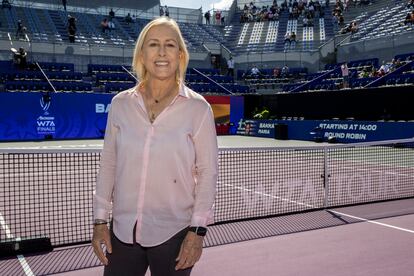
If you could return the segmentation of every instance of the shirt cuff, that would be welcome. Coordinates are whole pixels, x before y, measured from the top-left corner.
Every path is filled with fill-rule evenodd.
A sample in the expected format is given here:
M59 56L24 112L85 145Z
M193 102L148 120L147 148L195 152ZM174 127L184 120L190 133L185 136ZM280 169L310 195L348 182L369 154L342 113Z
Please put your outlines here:
M109 214L107 210L103 209L96 209L94 212L94 220L97 219L108 220Z
M214 223L213 214L212 210L207 212L200 212L194 213L191 219L191 223L190 225L192 226L207 227L207 225Z

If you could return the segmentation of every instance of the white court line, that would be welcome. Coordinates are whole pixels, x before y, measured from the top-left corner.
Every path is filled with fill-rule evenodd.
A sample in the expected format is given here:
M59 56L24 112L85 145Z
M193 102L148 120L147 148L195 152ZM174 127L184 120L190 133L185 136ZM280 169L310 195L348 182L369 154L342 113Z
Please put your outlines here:
M237 189L246 191L250 192L254 192L256 194L262 195L268 197L279 199L283 201L284 201L292 203L299 205L306 206L306 207L315 208L315 206L300 202L296 201L294 201L277 196L272 195L263 193L261 192L254 191L250 189L248 189L241 187L233 185L227 184L223 184L226 186L230 186Z
M17 257L24 271L27 276L35 276L30 267L25 259L23 255L18 255Z
M17 255L17 257L22 267L22 268L27 276L34 276L34 274L31 269L24 257L23 255ZM5 231L7 239L13 239L14 237L11 233L11 232L3 217L1 213L0 214L0 222L1 228ZM16 241L20 241L22 239L20 238L16 238Z
M370 223L375 224L386 227L392 228L398 230L403 231L414 234L414 230L412 230L395 226L388 224L383 223L367 219L354 216L336 211L330 209L329 211L335 213L339 215L345 216L359 220Z
M327 211L338 214L339 215L345 216L359 220L365 222L375 224L386 227L391 228L398 230L403 231L414 234L414 230L412 230L395 226L363 218L347 214L332 210L333 209L327 209ZM227 184L223 184L226 186L230 186L237 189L242 190L243 190L268 197L279 199L283 201L285 201L296 204L312 208L315 208L315 206L304 203L298 202L272 195L259 192L233 185Z

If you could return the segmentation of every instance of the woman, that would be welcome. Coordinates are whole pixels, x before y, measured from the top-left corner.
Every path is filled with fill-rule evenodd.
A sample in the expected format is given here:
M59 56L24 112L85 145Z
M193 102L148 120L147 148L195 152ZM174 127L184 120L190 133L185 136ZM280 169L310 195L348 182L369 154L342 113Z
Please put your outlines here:
M95 253L105 266L104 275L144 275L149 266L152 275L190 275L191 269L201 256L203 239L207 224L211 222L217 175L217 143L213 113L210 106L203 97L186 87L183 82L189 57L182 35L176 22L166 17L162 17L152 21L143 29L137 41L132 65L140 80L139 84L133 88L120 93L113 98L109 114L101 163L94 199L94 232L92 242ZM107 229L107 220L112 209L112 232ZM101 247L102 243L107 247L106 257Z

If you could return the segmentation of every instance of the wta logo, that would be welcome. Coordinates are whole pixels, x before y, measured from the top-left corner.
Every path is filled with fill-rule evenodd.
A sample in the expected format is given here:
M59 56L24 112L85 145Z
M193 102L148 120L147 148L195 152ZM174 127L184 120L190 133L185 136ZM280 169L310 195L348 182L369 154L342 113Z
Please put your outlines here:
M45 115L48 115L49 114L48 111L50 107L51 101L50 101L51 99L49 95L43 95L40 99L40 105L42 109L43 110Z

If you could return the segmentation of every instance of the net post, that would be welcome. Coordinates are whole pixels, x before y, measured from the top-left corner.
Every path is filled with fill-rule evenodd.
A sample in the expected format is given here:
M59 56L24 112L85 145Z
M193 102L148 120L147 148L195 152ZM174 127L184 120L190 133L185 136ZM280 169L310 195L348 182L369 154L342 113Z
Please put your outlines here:
M327 209L329 201L328 202L329 190L329 181L328 162L328 147L325 147L324 150L324 173L323 177L324 193L324 208Z

